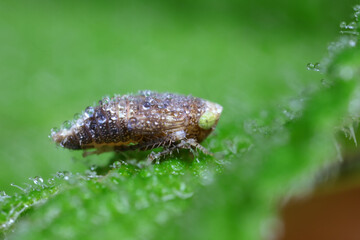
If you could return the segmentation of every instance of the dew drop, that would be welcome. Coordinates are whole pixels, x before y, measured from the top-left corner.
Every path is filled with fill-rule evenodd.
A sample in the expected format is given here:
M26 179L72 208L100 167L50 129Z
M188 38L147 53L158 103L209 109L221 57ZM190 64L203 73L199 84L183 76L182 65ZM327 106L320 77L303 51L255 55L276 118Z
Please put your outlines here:
M60 131L60 129L55 127L51 129L51 136L50 134L51 138L53 136Z
M38 176L34 177L33 179L31 178L28 179L32 180L35 185L40 185L44 182L43 178L42 178Z
M109 168L117 169L121 167L121 162L117 161L116 161L108 167L111 167Z
M348 29L354 30L352 29L356 29L356 25L357 27L356 22L351 22L350 24L349 22Z
M146 110L147 110L151 107L151 103L149 102L145 102L143 105L143 109Z
M106 97L103 97L102 101L101 99L102 103L101 105L108 105L110 102L110 97L108 96L104 96Z
M358 29L357 22L353 21L348 24L345 22L341 22L340 25L341 30L340 33L343 34L354 35L358 35L360 34L356 31L357 27ZM360 13L360 12L355 12L354 16L356 21L358 21L358 16Z
M314 70L316 71L320 71L320 63L316 63L314 66Z
M345 29L347 26L346 22L344 21L343 20L340 24L340 28Z
M128 124L128 128L130 129L134 128L137 124L137 119L133 117L129 119Z
M154 99L152 97L149 101L149 102L151 105L152 106L156 105L157 103L158 102Z
M85 117L88 118L93 116L94 112L95 112L93 107L90 106L86 108L85 111Z
M127 111L121 110L120 110L118 115L120 119L123 118L125 118L126 114L125 116L126 112Z
M98 123L102 124L106 122L107 119L103 113L99 111L98 110L95 114L95 118L96 118Z
M314 63L316 64L310 63L307 64L307 69L309 70L316 71L320 71L320 63Z
M349 46L354 47L356 46L356 41L354 40L349 40Z
M8 228L16 221L12 218L10 218L7 222L1 225L3 228L3 229Z
M344 30L352 30L356 29L357 25L356 22L350 22L348 25L347 23L343 21L343 22L340 23L340 28Z
M139 95L143 95L143 96L147 97L151 95L152 95L152 91L148 90L142 90L144 91L139 91Z
M47 180L48 184L53 185L55 181L55 179L54 178L50 178Z
M78 120L82 118L82 115L80 113L76 113L75 115L74 113L74 120Z
M321 79L321 83L324 87L328 88L332 86L332 83L328 81L325 79Z
M85 172L86 176L88 179L97 178L98 176L96 172L91 170L86 170Z
M360 9L356 10L354 14L355 20L357 22L359 22L359 18L358 18L360 14Z
M177 172L182 170L183 169L183 165L179 162L175 162L171 164L171 168L175 171Z
M68 120L64 122L63 123L61 127L64 129L67 129L68 130L72 127L73 123L71 121Z
M55 178L63 179L65 175L63 171L58 171L55 176L57 177Z
M110 118L112 121L116 121L118 118L118 116L116 115L111 115Z
M295 118L294 113L286 109L285 110L284 108L283 113L288 119L293 120Z

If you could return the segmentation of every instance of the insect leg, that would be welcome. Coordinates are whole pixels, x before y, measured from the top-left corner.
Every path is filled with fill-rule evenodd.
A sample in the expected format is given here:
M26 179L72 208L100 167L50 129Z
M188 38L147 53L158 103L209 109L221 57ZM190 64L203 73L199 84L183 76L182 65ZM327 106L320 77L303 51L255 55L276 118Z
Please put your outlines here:
M208 150L200 144L194 139L185 139L187 140L182 140L177 146L180 148L191 149L189 150L193 149L191 147L198 149L203 152L203 153L207 155L212 155L210 156L214 155Z
M171 146L166 148L165 147L163 151L157 153L153 152L148 155L148 163L150 163L154 161L155 160L156 160L158 164L158 160L162 157L167 155L172 154L173 151L178 148L177 145L173 145Z
M201 150L204 154L209 155L213 155L211 152L197 142L196 141L195 139L187 139L185 140L181 140L181 142L175 145L171 145L171 146L165 148L163 151L156 153L153 152L149 154L148 158L148 162L150 163L155 160L157 160L164 156L171 154L174 150L185 149L189 149L195 156L196 154L196 152L193 148Z

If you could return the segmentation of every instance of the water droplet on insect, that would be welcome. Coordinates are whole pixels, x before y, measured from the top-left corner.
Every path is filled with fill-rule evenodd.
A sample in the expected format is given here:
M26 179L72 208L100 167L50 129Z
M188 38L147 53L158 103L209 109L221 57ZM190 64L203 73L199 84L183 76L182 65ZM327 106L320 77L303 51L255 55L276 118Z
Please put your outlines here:
M154 99L152 97L149 101L149 102L151 105L152 106L156 105L157 103L158 102Z
M99 105L108 105L110 102L110 97L109 96L105 96L104 98L103 96L103 99L99 101Z
M73 116L74 120L78 120L82 118L82 115L79 113L74 114L74 118Z
M86 108L85 111L85 117L88 118L93 116L94 112L94 108L90 106Z
M97 165L91 165L90 168L91 171L95 171L97 167Z
M60 131L60 129L55 127L51 129L51 133L50 136L51 137Z
M160 114L155 110L154 109L151 113L151 118L156 119L154 120L160 119Z
M134 128L137 124L137 119L133 117L129 119L128 124L128 128L130 129Z
M152 91L148 90L142 90L144 91L140 91L140 94L146 97L147 97L152 95Z
M161 103L160 103L156 106L160 109L161 109L165 106Z
M147 110L151 107L151 103L149 102L145 102L143 105L143 109L146 110Z
M112 115L111 114L110 119L115 122L118 118L116 115Z
M63 123L61 127L64 129L67 129L68 130L72 127L73 123L71 121L68 120L64 122Z
M120 110L118 115L120 119L121 118L124 118L125 116L125 114L126 112L122 110Z
M98 123L102 124L106 122L107 119L102 112L98 111L95 113L95 118L96 118Z

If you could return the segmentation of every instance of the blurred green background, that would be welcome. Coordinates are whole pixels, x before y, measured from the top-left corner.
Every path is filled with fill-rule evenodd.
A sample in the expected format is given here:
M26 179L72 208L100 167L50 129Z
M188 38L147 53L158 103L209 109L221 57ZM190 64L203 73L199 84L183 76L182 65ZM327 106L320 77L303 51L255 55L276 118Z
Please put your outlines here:
M350 16L355 1L350 0L340 1L281 1L217 1L213 0L183 1L41 1L19 1L1 0L0 5L0 130L0 189L10 193L17 191L10 183L21 185L27 182L29 177L40 176L47 178L59 170L82 171L87 167L80 161L73 161L70 151L57 148L47 137L52 127L57 126L105 95L124 94L144 89L190 94L217 102L224 106L224 112L217 131L221 134L222 129L234 132L230 135L235 136L242 131L244 121L270 107L281 103L290 96L295 96L310 84L319 84L320 78L315 72L307 71L306 63L319 61L325 55L327 43L338 35L339 23Z

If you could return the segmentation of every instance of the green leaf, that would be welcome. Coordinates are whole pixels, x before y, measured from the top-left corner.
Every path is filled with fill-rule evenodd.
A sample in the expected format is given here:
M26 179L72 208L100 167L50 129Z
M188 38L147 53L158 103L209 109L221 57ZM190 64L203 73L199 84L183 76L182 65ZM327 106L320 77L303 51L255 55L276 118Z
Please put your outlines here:
M277 212L279 203L288 197L308 192L314 187L317 174L327 166L338 161L339 153L336 146L343 143L338 133L347 128L354 135L352 126L356 125L360 112L353 103L358 100L360 61L359 36L357 16L360 7L355 7L355 24L350 32L346 31L330 46L329 54L317 65L310 68L323 74L323 86L320 82L305 84L294 94L287 88L278 89L270 82L234 84L222 91L213 91L214 97L224 101L224 114L214 135L203 144L215 153L214 158L200 153L193 156L186 150L148 167L143 161L148 153L133 152L112 156L106 155L105 163L95 165L86 170L58 172L48 179L37 177L30 179L31 185L12 185L20 191L9 195L0 191L0 236L7 239L203 239L262 239L275 235L279 222ZM164 58L151 48L160 41L159 49L165 47L174 56L180 56L173 64L177 66L187 61L188 55L182 55L185 48L193 49L195 59L199 62L193 70L197 76L199 69L205 69L200 78L214 77L219 72L206 65L217 66L223 64L221 77L226 79L229 70L238 65L226 66L234 63L233 59L225 59L223 52L231 52L232 48L227 49L223 44L212 44L224 33L223 26L214 25L210 30L212 36L195 31L199 35L200 43L192 42L195 46L185 45L176 49L161 42L173 28L170 21L165 21L156 14L150 25L164 24L166 31L158 30L163 38L157 39L157 33L149 33L155 40L147 45L143 42L143 36L136 31L139 23L127 11L143 16L136 11L148 13L139 2L119 10L127 20L131 19L131 27L122 29L128 33L135 31L135 39L146 46L138 50L139 45L124 38L120 50L108 49L106 44L101 44L100 50L91 46L97 42L89 39L89 43L76 44L85 51L79 55L74 55L75 60L69 58L71 65L76 63L78 58L86 63L87 58L84 54L88 49L99 50L105 57L95 61L95 65L104 62L110 66L115 60L105 54L114 51L130 56L150 51L149 63L153 62L153 57ZM179 86L190 85L200 93L207 87L220 90L219 77L214 82L204 81L198 84L194 81L181 82ZM118 13L102 7L100 12L94 3L90 12L101 19L111 12L115 20ZM100 38L107 33L102 27L93 26L89 31L103 43L107 43L108 37ZM18 123L24 125L36 122L36 117L24 107L22 114L28 119L19 118ZM275 96L284 93L285 103L279 103L275 106L263 104L270 99L280 100ZM139 69L136 65L120 65L125 69L136 77ZM177 7L172 12L176 26L188 25L193 27L192 22L184 23L177 19ZM191 34L177 32L182 42L194 34L191 28L186 28ZM241 97L251 99L248 103L241 100L238 92L241 86L247 86ZM229 21L229 26L237 28L237 19L222 20L219 16L219 21ZM253 87L259 96L268 96L262 99L245 92ZM68 79L68 89L75 86L86 87L82 82L78 84ZM46 27L40 27L38 35L50 38L45 32ZM76 21L81 15L74 18L69 16L68 22L82 25ZM273 68L265 68L263 77L268 77ZM102 76L98 71L87 77ZM78 66L81 77L85 77L83 69ZM56 47L55 55L64 57ZM147 73L152 73L153 68L149 64ZM64 42L52 40L61 46ZM60 27L63 22L54 20ZM38 24L45 24L39 17ZM72 99L65 101L69 106ZM20 31L26 34L26 27ZM165 71L162 66L153 65ZM173 74L172 70L168 70L169 76ZM214 5L214 13L219 9ZM203 42L211 42L204 47ZM67 94L63 93L63 98L67 99ZM203 8L196 9L200 14ZM200 19L205 16L195 15Z

